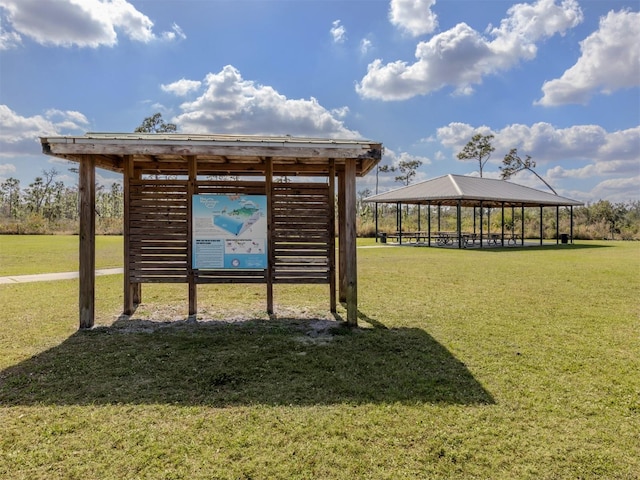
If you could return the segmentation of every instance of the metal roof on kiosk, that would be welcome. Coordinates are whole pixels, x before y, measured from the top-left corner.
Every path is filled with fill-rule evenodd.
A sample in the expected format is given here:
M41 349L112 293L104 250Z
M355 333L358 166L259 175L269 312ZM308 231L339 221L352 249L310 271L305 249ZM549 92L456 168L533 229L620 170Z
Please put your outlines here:
M379 161L382 154L382 144L368 140L308 138L304 137L197 134L104 133L89 133L79 136L41 137L43 153L74 161L90 156L97 167L117 172L123 172L124 156L131 156L136 168L143 173L179 174L187 168L187 157L197 157L198 173L204 175L258 175L263 173L266 159L270 159L274 174L282 175L327 176L332 161L337 169L344 168L345 162L355 162L357 176L365 176Z

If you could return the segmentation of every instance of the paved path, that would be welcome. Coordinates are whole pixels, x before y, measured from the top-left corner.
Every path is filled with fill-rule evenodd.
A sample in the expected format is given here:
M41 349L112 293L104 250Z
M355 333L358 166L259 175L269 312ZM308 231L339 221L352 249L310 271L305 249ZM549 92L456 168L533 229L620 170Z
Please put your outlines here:
M23 283L61 280L74 279L79 277L79 272L63 272L59 273L36 274L30 275L16 275L0 277L0 284L6 284ZM96 270L96 276L119 274L123 273L123 268L112 268L110 269L104 269ZM378 248L385 247L388 245L375 245L371 246L360 246L356 248Z
M36 282L58 280L74 279L79 277L79 272L62 272L60 273L37 274L31 275L19 275L0 277L0 284L8 284L19 283ZM112 268L110 269L104 269L96 270L96 276L118 274L123 273L123 268Z

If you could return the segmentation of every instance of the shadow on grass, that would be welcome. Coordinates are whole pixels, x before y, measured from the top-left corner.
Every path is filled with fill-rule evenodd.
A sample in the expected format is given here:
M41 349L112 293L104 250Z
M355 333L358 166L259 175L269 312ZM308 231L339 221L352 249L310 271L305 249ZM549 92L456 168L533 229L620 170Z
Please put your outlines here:
M110 327L78 332L60 344L0 373L0 404L9 405L153 404L164 403L188 405L233 406L262 404L267 405L327 405L341 403L396 403L492 404L494 400L461 362L423 330L412 328L387 328L381 323L361 314L360 319L374 327L351 329L338 322L322 319L299 319L251 320L235 322L181 322L161 323L142 320L121 319Z

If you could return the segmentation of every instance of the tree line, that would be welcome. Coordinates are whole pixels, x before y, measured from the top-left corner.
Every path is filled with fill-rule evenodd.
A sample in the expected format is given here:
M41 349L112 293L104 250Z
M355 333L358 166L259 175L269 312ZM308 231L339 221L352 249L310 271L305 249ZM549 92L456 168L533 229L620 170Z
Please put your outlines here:
M74 233L78 230L79 208L79 193L77 183L70 186L59 180L60 172L54 168L44 171L24 188L19 180L12 177L0 183L0 233L23 233L27 234L58 233ZM123 215L123 193L121 183L113 182L110 186L96 185L96 203L97 229L102 233L118 233L122 231L121 222ZM77 175L77 168L70 168L71 172Z
M59 180L60 174L56 169L45 170L24 188L17 178L8 178L0 184L0 233L13 234L75 233L78 229L79 209L79 195L77 183L70 186ZM640 201L614 203L607 200L601 200L597 202L574 208L574 234L576 239L640 239ZM110 186L96 185L96 230L102 234L122 234L123 206L123 191L120 183L114 181ZM362 236L373 236L375 229L374 205L362 201L373 193L368 189L357 191L358 233ZM379 225L381 231L390 231L395 229L396 213L394 205L381 205L379 207ZM403 224L410 228L411 222L416 222L417 215L416 206L405 206ZM525 219L532 232L538 233L535 223L540 216L534 212ZM442 213L442 221L455 221L455 212L444 209ZM555 212L547 208L545 224L554 225ZM561 221L568 222L565 211L561 217ZM77 168L70 168L71 172L77 174ZM427 218L423 212L423 222Z

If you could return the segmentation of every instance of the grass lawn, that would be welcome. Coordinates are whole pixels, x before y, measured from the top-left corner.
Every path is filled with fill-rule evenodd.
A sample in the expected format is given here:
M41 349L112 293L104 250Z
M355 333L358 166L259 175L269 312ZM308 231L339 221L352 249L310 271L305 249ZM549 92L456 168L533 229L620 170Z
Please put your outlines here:
M78 271L79 256L78 249L79 237L71 235L0 235L0 276L22 275L43 273ZM96 236L96 269L118 267L123 266L123 242L121 236Z
M276 320L265 316L265 286L206 285L198 287L199 323L186 323L187 291L184 285L143 285L143 303L131 319L120 319L122 275L96 278L97 329L77 333L77 281L0 285L0 426L0 478L23 479L193 479L400 479L433 478L638 479L640 470L640 243L580 242L573 246L474 250L398 247L358 249L360 329L341 328L328 314L327 286L275 286ZM49 263L49 248L26 251L39 264Z

